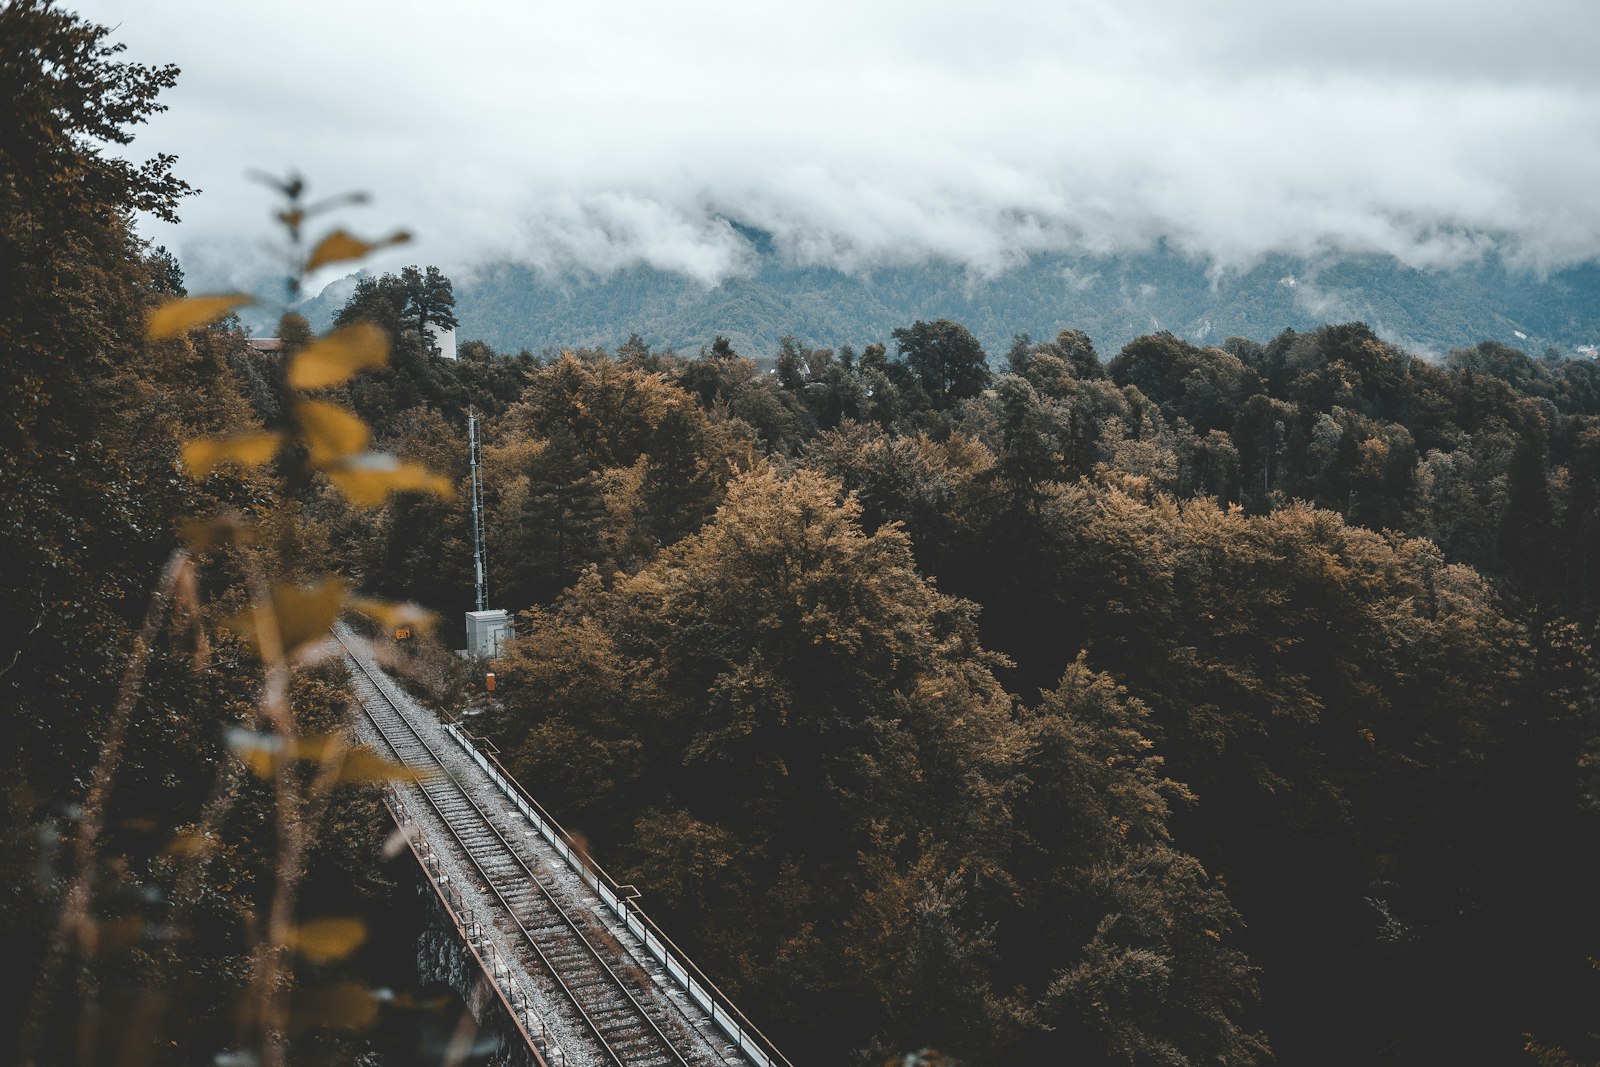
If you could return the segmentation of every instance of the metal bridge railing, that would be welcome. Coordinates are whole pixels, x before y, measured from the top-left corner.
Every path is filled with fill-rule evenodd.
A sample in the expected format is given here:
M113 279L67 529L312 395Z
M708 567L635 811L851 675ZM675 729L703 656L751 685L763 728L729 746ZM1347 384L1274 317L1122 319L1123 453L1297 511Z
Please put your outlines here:
M768 1038L764 1036L635 903L640 893L634 886L619 884L583 851L574 846L572 838L502 765L494 755L485 752L458 722L444 722L444 728L579 877L592 888L691 999L709 1014L719 1029L759 1067L793 1067Z

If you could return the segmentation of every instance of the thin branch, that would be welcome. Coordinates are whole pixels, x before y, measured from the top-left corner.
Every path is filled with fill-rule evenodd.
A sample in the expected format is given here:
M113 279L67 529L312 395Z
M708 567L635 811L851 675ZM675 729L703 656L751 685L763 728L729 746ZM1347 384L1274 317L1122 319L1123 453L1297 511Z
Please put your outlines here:
M97 949L97 928L91 909L98 869L96 857L107 802L122 755L127 729L140 695L157 633L179 578L191 564L189 554L181 548L171 553L149 605L140 631L133 641L133 652L120 680L117 697L82 809L74 852L75 874L62 905L57 929L42 965L20 1038L18 1063L31 1066L37 1050L41 1026L58 973L70 946L74 945L85 959ZM94 1035L90 1026L80 1037L93 1041Z
M44 621L48 616L48 605L44 596L45 585L41 584L39 597L40 607L40 612L31 628L24 633L16 651L4 669L0 669L0 678L4 677L18 662L26 644L26 639L41 629Z

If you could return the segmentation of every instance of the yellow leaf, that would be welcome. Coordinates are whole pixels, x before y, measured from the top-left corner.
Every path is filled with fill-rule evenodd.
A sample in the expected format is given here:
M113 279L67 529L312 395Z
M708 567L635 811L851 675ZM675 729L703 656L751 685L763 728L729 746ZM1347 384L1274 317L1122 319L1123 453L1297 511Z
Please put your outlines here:
M410 240L410 233L400 231L374 242L368 242L355 237L343 229L337 229L321 239L311 253L305 268L307 273L327 264L361 258L380 248L405 243Z
M307 989L297 992L291 1016L291 1025L295 1030L323 1026L352 1030L365 1030L376 1018L378 1007L377 1001L369 990L357 983L346 982L316 989Z
M347 956L366 939L366 927L360 919L344 917L313 920L299 925L290 931L289 945L308 959L318 963L330 962Z
M313 586L304 587L285 585L276 586L272 592L273 609L277 619L280 636L286 655L307 643L323 639L341 611L347 591L345 581L333 578Z
M267 462L273 458L282 442L284 436L278 432L253 432L239 434L224 438L210 438L194 439L184 442L181 453L184 464L196 480L203 479L220 464L229 462L247 466L256 466Z
M381 505L390 493L408 491L427 492L446 500L454 496L453 487L448 479L414 463L404 462L389 454L368 452L354 457L328 471L329 477L350 501L358 506L371 507Z
M335 404L321 401L304 401L294 408L310 453L309 458L313 466L325 467L365 449L370 438L370 430L361 418L348 410Z
M290 747L291 754L298 758L320 761L328 760L342 753L345 749L345 742L342 734L338 732L329 733L297 738Z
M347 755L338 777L342 782L388 782L395 781L408 782L421 780L426 774L413 768L391 762L366 749L354 749Z
M413 602L399 603L355 596L348 603L348 607L377 621L387 628L401 628L410 627L431 630L437 621L437 615Z
M204 553L213 548L228 544L243 545L253 543L253 532L238 521L237 517L224 516L214 520L184 520L179 527L179 535L194 553Z
M151 310L147 318L146 337L152 341L177 337L228 314L235 308L254 304L254 299L246 294L235 293L172 299Z
M287 375L289 385L298 389L315 389L343 382L363 368L386 366L388 359L388 339L380 328L370 323L361 322L351 325L314 341L290 362Z
M260 733L239 728L230 728L226 734L227 744L241 760L259 777L264 779L272 777L277 765L278 757L282 750L282 739L275 735Z
M256 622L258 612L269 612L276 623L280 653L286 658L303 646L324 637L342 609L347 591L346 583L337 577L312 586L277 585L271 591L269 605L258 604L246 611L231 617L224 623L228 628L250 639L263 659L272 659L273 648L263 648Z
M190 830L180 831L161 851L161 855L185 858L197 856L208 850L213 843L202 834Z
M345 751L345 742L338 732L297 738L286 744L281 736L252 731L241 728L231 728L226 735L226 742L236 755L261 778L271 777L285 752L291 758L323 761L337 756Z

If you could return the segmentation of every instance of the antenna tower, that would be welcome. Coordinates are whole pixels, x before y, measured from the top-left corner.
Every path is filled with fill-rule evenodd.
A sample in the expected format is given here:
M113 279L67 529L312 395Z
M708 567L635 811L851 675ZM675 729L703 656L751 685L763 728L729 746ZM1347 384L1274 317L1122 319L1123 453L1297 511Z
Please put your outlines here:
M487 594L481 512L481 497L479 467L480 463L480 447L477 435L475 410L469 407L469 463L471 478L471 500L474 542L474 559L476 610L481 612L486 610Z

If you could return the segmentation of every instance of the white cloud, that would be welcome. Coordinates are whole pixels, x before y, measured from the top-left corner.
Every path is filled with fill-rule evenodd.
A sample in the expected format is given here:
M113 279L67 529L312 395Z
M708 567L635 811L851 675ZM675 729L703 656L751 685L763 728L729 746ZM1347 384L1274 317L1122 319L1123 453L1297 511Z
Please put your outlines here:
M486 256L516 256L550 269L601 271L647 262L709 281L743 268L748 255L726 218L766 228L794 260L859 269L934 255L992 274L1035 251L1144 248L1159 237L1228 268L1268 252L1386 251L1417 267L1463 262L1493 248L1537 269L1593 258L1600 239L1600 70L1586 54L1600 27L1600 7L1587 0L1505 3L1359 0L1338 7L1249 0L1217 5L1151 0L1134 8L1104 0L1057 4L822 1L811 5L461 2L448 10L419 3L228 5L198 10L182 0L82 0L85 15L114 24L140 62L177 61L186 74L136 151L177 151L182 172L207 190L171 242L188 258L266 214L266 196L240 178L247 167L302 168L325 190L360 187L375 193L371 231L402 220L425 240L391 258L462 267Z

